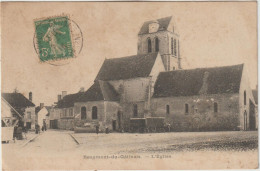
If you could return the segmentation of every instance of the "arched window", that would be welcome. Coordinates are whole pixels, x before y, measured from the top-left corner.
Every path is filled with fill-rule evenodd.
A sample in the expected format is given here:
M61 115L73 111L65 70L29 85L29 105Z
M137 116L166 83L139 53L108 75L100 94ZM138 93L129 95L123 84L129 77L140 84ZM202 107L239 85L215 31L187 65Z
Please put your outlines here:
M174 41L174 55L177 56L177 43L175 38Z
M148 53L152 52L152 46L151 39L149 38L147 39L148 49Z
M244 105L246 105L246 100L247 102L246 95L246 91L244 91Z
M134 104L133 107L133 116L136 117L138 116L138 108L137 104Z
M173 55L174 54L173 49L173 38L171 38L171 54Z
M156 52L159 52L159 40L156 36L155 41L155 48Z
M170 114L170 106L168 105L166 105L166 113L167 115Z
M97 107L95 106L93 106L92 109L92 119L98 119L97 111Z
M189 112L189 105L187 104L185 104L185 113L188 114Z
M86 119L86 107L81 107L81 117L82 121L84 119Z
M217 113L218 111L218 103L214 102L214 112Z

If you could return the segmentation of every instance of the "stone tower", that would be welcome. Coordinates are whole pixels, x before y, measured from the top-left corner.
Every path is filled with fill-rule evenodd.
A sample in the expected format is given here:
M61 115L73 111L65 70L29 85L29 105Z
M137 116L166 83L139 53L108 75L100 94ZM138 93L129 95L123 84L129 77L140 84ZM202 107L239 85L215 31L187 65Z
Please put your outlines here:
M179 49L179 36L176 32L176 30L174 22L172 18L172 16L168 17L155 20L145 22L142 26L138 34L138 54L145 54L155 52L159 52L162 58L166 72L167 71L178 69L181 69L181 61Z

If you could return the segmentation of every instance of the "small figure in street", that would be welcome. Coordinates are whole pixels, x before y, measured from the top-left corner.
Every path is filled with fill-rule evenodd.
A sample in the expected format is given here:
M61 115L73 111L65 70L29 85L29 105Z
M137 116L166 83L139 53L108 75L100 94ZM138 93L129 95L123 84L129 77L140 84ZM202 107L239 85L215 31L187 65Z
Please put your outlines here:
M35 127L36 134L40 134L40 127L37 123Z
M47 126L45 120L43 123L44 131L48 130L47 129Z
M13 137L14 143L17 138L17 130L18 126L16 125L15 124L13 135Z
M105 131L107 135L108 133L109 135L109 128L107 126L105 130L107 131Z
M96 127L96 133L98 136L99 130L99 124L97 124Z
M43 133L45 129L44 128L44 124L42 127L42 131Z
M20 125L17 129L16 133L17 137L16 135L17 139L18 140L22 140L23 138L22 133L23 129Z

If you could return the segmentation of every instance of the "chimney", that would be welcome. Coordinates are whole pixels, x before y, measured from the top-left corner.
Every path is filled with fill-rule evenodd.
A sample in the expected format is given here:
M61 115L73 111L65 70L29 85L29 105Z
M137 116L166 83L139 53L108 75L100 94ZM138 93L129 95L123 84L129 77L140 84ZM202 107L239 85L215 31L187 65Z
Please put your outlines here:
M58 94L58 103L61 99L61 96L62 95Z
M40 103L40 109L42 109L44 107L44 103Z
M29 92L29 99L32 103L32 92Z
M61 99L62 99L67 95L67 91L62 91Z
M84 87L81 87L79 92L84 92Z

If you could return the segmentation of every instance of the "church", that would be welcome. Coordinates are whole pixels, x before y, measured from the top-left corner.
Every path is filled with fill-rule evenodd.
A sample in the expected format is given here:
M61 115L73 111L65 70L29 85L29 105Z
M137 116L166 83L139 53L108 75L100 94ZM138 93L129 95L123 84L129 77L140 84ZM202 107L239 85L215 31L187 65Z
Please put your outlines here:
M96 77L92 86L86 91L79 93L74 101L73 112L75 117L74 122L74 127L82 127L87 124L94 126L99 123L101 131L107 128L114 131L129 130L129 126L131 118L140 118L157 117L164 118L166 124L171 125L171 131L205 131L240 130L256 130L256 124L255 103L246 73L246 67L244 64L210 68L183 69L181 63L179 35L176 31L173 16L145 22L144 22L138 34L138 49L136 55L109 59L105 59Z

